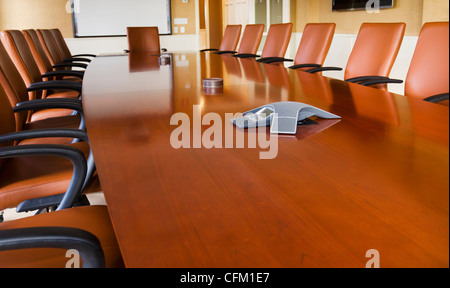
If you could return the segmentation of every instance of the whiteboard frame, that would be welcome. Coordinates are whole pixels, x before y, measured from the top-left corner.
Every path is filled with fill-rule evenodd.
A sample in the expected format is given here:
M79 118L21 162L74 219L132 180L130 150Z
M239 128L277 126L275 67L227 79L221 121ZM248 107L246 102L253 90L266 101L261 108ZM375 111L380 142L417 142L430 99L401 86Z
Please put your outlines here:
M118 37L125 37L128 35L97 35L81 36L77 35L78 33L78 23L75 9L72 9L72 18L73 32L74 38L97 38ZM169 9L168 14L169 12L169 22L168 20L169 28L169 33L160 33L160 35L172 35L173 33L173 29L172 20L173 22L172 15L172 9L171 0L166 0L168 1ZM71 3L73 3L72 0Z

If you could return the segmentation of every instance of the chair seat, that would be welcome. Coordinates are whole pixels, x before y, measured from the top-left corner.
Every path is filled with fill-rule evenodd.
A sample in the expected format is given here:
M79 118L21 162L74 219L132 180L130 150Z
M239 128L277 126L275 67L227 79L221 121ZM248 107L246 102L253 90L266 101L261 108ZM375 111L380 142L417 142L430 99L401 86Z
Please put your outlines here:
M71 116L69 115L73 114L73 110L65 109L52 109L50 110L46 110L38 111L34 112L31 116L30 121L33 122L44 120L49 118L60 117Z
M78 129L80 124L81 118L78 114L73 116L60 117L42 118L42 120L34 121L28 123L24 125L23 130L46 129L53 129L57 128L66 129ZM43 110L34 113L42 113L41 117L45 117L45 112L51 113L51 111ZM55 143L51 142L50 144L60 144L59 142ZM54 110L56 109L51 109Z
M31 117L30 121L33 122L49 118L55 117L59 117L70 116L73 112L72 110L66 109L49 109L47 110L35 111L31 116ZM78 99L79 97L79 93L75 91L51 91L51 93L46 97L44 98L53 99Z
M79 97L79 92L75 91L53 90L46 97L47 98L61 98L78 99Z
M82 80L82 79L78 77L68 76L66 76L62 78L64 79L62 80L67 81L71 81L80 82L81 84Z
M9 208L15 207L22 202L29 199L31 194L33 198L43 197L65 193L69 185L72 176L73 168L71 162L61 157L38 156L32 157L21 157L9 159L4 168L0 176L0 211ZM87 159L89 152L89 147L87 143L82 142L69 145L76 148L84 153ZM89 189L101 189L98 184L91 184L87 193L98 192L102 190L93 191ZM95 175L91 181L99 181ZM41 144L46 142L41 139Z
M8 222L0 223L0 230L37 227L66 227L82 229L93 234L99 239L105 255L106 268L120 268L124 267L123 261L111 223L108 211L106 206L87 206L63 210L34 216ZM0 268L65 268L69 258L66 258L66 250L45 248L46 249L35 249L0 252Z
M78 115L73 115L75 116L57 117L43 119L38 121L30 122L25 125L23 130L48 129L55 129L59 128L64 129L78 129L81 117ZM66 138L40 138L38 139L30 139L21 141L20 145L45 144L67 144L71 143L74 139Z

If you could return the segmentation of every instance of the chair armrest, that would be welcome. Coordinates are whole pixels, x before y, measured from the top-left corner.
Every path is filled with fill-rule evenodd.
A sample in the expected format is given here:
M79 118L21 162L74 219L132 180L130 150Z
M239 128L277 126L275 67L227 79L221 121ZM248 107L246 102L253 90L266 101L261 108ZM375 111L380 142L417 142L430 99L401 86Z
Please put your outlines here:
M228 54L235 54L238 52L234 51L218 51L213 53L214 54L219 54L217 55Z
M310 68L318 68L323 67L319 64L297 64L299 65L294 65L287 68L293 69Z
M18 107L25 104L39 103L43 102L47 103L72 103L82 105L82 101L80 99L70 98L44 98L46 99L29 100L24 102L20 102L15 105Z
M42 76L43 79L48 78L62 76L60 77L68 76L77 77L81 79L85 78L84 77L84 71L65 70L58 70L56 71L51 71L44 74Z
M395 84L402 84L403 82L403 80L396 79L392 79L386 78L388 79L380 79L364 81L359 82L358 84L365 86L368 86L382 84L390 84L388 83Z
M42 99L23 102L18 103L16 107L13 107L14 114L15 113L26 111L30 111L50 109L65 109L77 111L81 118L79 127L77 128L80 130L86 130L84 118L83 108L80 100L74 99L66 99L60 98L62 99Z
M425 97L424 101L432 103L437 103L441 101L449 100L449 93L442 93L444 94L440 94L426 98Z
M65 158L72 162L73 168L73 172L71 181L57 210L61 210L71 208L78 198L80 197L85 180L87 171L87 166L84 154L79 150L70 146L60 145L52 145L48 144L46 145L27 145L9 146L0 148L0 159L29 156L57 156Z
M326 71L342 71L343 69L339 67L319 67L321 68L316 68L308 70L305 72L312 73L316 73Z
M23 102L18 103L16 107L13 107L13 110L15 113L25 111L35 110L54 109L65 109L74 110L83 115L83 108L80 100L74 99L66 99L62 98L60 99L42 99Z
M51 67L56 68L60 68L75 67L82 68L86 69L88 65L87 64L79 63L64 62L62 63L56 64Z
M55 80L57 81L47 81L35 83L32 83L28 89L27 87L28 91L49 90L51 89L72 90L81 93L82 89L82 84L74 81Z
M73 249L79 252L83 264L83 268L105 268L105 259L103 251L98 238L92 234L84 230L66 227L34 227L32 228L25 228L0 231L0 251L17 250L21 249L42 248L57 248L67 250Z
M365 81L382 80L388 80L389 78L390 77L378 76L359 76L361 77L356 77L345 80L347 82L356 83Z
M255 61L268 64L278 62L292 62L295 60L283 58L281 57L264 57L266 58L261 58Z
M199 51L201 52L205 52L214 51L219 51L219 49L211 48L207 49L203 49Z
M85 62L89 63L93 60L90 59L78 57L74 57L72 58L67 58L63 59L64 64L65 63L69 62L67 63L74 62Z
M255 58L260 57L260 55L245 53L241 54L237 54L233 55L233 57L242 58Z
M35 130L28 130L22 131L1 135L0 136L0 143L4 143L20 141L39 138L71 138L83 141L89 144L88 134L84 130L78 129L37 129ZM61 201L58 197L56 199L47 197L43 197L38 201L26 201L18 208L18 212L23 212L37 210L42 203L46 203L43 208L50 206L54 206ZM82 191L88 184L94 174L96 168L95 163L91 148L87 161L87 169L86 176ZM36 208L34 202L39 202Z
M73 58L82 57L94 57L94 58L98 56L94 54L78 54L76 55L72 55Z
M58 137L69 138L76 138L84 141L85 142L89 143L89 139L87 133L84 131L76 129L37 129L35 130L27 130L16 132L0 135L0 143L20 141L29 139L44 138L54 138Z

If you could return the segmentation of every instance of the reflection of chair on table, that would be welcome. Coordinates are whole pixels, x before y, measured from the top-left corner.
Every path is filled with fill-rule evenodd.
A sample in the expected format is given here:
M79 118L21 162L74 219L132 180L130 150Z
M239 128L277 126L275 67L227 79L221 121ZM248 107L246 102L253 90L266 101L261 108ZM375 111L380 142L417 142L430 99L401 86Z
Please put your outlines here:
M229 56L231 55L221 55L221 58L223 62L227 72L232 75L234 75L238 77L242 77L241 65L240 64L239 59L232 57Z
M267 81L268 79L269 87L272 85L277 87L281 87L287 90L291 89L290 88L290 82L289 75L287 69L283 66L267 64L261 64L263 67L266 73Z
M242 58L244 59L240 59L241 66L245 76L247 80L251 81L255 83L264 83L265 81L265 75L261 64L257 62L252 59L246 59Z
M361 116L369 119L374 120L380 123L388 123L391 125L399 125L400 121L398 113L397 114L398 109L395 102L395 97L386 91L380 91L377 89L372 89L359 85L349 84L350 91L353 96L353 100L355 107L356 113Z
M129 54L129 58L130 72L139 72L155 70L159 70L160 68L159 61L159 57L149 53L130 52Z
M317 98L318 101L326 102L327 103L332 104L334 100L332 90L330 84L330 79L317 74L304 73L302 70L296 71L297 75L297 81L300 85L301 92L296 93L292 96L297 97L300 95L303 95L307 97ZM302 102L300 98L299 100L291 100L296 101Z

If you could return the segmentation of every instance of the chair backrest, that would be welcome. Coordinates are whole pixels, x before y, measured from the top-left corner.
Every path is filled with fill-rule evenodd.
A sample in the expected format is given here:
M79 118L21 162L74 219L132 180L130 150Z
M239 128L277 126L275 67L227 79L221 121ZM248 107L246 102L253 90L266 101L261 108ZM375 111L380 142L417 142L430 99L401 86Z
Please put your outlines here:
M256 54L261 42L264 30L264 24L248 24L250 25L246 25L241 41L238 53L241 54Z
M334 23L310 23L305 26L301 40L297 52L296 56L294 61L295 65L302 64L316 64L323 65L330 48L333 38L335 30L336 24Z
M25 84L22 77L12 61L9 55L0 40L0 67L3 75L0 78L0 84L4 90L10 102L11 107L15 107L19 102L24 102L29 100L28 92ZM14 113L16 120L16 125L17 131L20 131L28 119L31 114L26 112L21 112L19 113Z
M363 23L361 27L347 65L345 73L345 80L356 77L363 76L381 76L388 77L395 61L402 42L406 27L406 23Z
M440 94L449 92L449 22L434 22L424 24L420 34L405 83L405 95L422 99Z
M59 48L51 31L47 29L38 29L37 32L38 37L47 57L52 65L58 64L63 62L64 58L59 49Z
M50 31L54 37L56 43L64 59L69 58L73 57L72 56L70 49L69 49L65 40L60 30L58 29L50 29Z
M16 130L16 126L12 108L4 90L0 84L0 135L1 135L17 131ZM0 170L1 172L6 161L7 160L0 160ZM10 146L14 143L0 143L0 147ZM0 79L5 76L1 68L0 69Z
M270 26L261 56L262 58L271 57L284 57L290 41L292 32L293 24L291 23L286 23L284 24L274 24Z
M21 31L17 30L6 30L1 32L1 40L10 57L15 65L26 85L30 87L30 84L42 81L42 77L40 72L25 38ZM42 98L42 91L34 91L29 93L29 100L39 99Z
M127 27L127 35L129 47L129 52L160 52L160 44L159 31L158 27Z
M237 45L238 45L241 33L242 25L227 25L223 36L219 50L220 51L236 51Z
M53 70L52 65L39 39L37 32L34 30L22 30L22 32L25 38L34 58L37 65L42 75Z
M16 131L16 126L12 108L11 106L8 98L5 91L1 85L0 87L0 135L11 133ZM10 143L0 143L0 147L9 146L12 144ZM5 75L0 67L0 79L5 76ZM0 170L1 172L1 167Z

